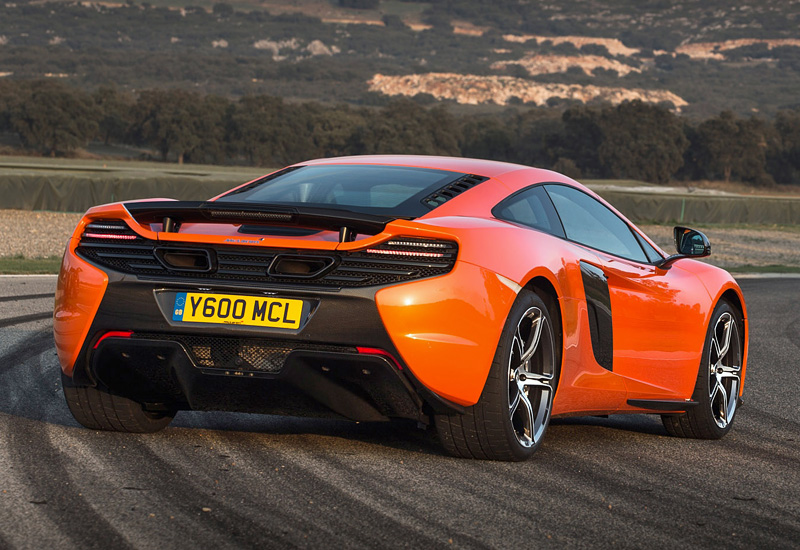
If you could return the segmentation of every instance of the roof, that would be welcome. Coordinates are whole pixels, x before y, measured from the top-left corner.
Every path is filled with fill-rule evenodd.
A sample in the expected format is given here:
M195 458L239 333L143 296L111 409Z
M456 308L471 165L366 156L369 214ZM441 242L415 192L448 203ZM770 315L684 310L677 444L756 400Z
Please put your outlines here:
M366 155L317 159L303 162L296 165L352 164L366 164L404 166L423 168L446 170L457 172L467 173L489 177L497 177L506 173L523 169L536 170L528 166L488 160L453 157L414 155Z

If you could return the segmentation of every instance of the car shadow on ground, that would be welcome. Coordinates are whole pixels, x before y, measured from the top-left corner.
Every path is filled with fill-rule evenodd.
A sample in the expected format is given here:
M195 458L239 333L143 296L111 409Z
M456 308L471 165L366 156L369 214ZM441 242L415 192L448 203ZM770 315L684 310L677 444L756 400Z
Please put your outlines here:
M589 416L560 418L556 418L551 421L550 431L551 430L569 426L576 427L585 427L589 428L600 427L613 430L650 435L668 435L662 423L659 415L637 414L617 414L619 415L599 416Z
M170 434L174 429L203 430L247 434L262 434L270 436L315 436L328 437L437 456L447 456L439 443L432 425L421 430L414 421L398 421L379 423L357 423L345 420L303 418L240 413L180 411L165 433ZM66 406L60 380L60 370L52 343L38 350L31 350L22 361L0 367L0 383L4 389L4 397L0 402L0 413L67 427L79 427ZM577 437L584 441L596 438L607 439L609 430L621 433L655 435L666 435L657 415L617 415L605 418L581 417L554 419L546 438L553 444L559 439ZM160 437L156 434L147 437Z

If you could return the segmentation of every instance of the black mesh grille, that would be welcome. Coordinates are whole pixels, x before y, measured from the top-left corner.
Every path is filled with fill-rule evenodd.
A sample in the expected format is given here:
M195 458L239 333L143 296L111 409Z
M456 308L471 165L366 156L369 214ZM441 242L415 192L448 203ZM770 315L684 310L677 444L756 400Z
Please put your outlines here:
M121 221L103 222L107 226L117 224L113 229L85 231L77 250L79 255L100 265L122 272L150 278L196 279L247 284L251 283L277 285L336 287L360 287L391 284L446 274L453 269L458 250L456 242L402 237L395 238L365 250L354 252L321 252L298 249L275 249L228 246L206 246L207 250L213 250L216 261L209 272L189 272L170 269L157 260L154 252L157 242L140 237ZM323 256L334 259L332 268L323 270L317 277L299 278L271 275L266 272L274 259L278 254L290 254L312 258Z
M283 367L286 359L291 352L296 350L319 351L334 353L357 353L357 349L352 347L322 344L314 344L272 339L250 338L215 337L187 335L136 333L134 338L176 341L186 348L195 364L201 368L221 369L225 371L247 373L278 373Z
M434 208L448 201L456 196L489 179L487 177L472 175L467 175L451 183L436 191L422 200L424 205Z

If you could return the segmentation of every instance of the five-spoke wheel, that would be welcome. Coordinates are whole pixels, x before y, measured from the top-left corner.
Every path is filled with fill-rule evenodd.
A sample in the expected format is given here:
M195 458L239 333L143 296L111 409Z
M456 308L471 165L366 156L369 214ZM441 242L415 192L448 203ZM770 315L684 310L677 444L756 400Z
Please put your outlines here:
M466 409L465 414L435 415L436 425L441 442L448 451L456 456L500 460L524 460L530 457L541 443L549 424L560 364L560 348L557 344L558 317L553 317L550 311L555 309L555 302L550 299L551 308L535 293L524 290L518 295L507 320L479 403Z
M738 400L740 381L741 359L741 347L738 329L733 316L726 311L718 319L712 336L709 363L709 400L712 414L718 427L722 429L726 428L733 418Z
M717 439L723 437L729 430L738 406L741 383L741 371L743 356L742 321L741 314L729 303L723 300L718 303L714 311L709 326L698 376L692 399L699 403L682 414L662 416L662 420L667 431L673 436L707 439Z
M549 419L552 403L555 367L553 359L553 338L547 317L540 308L531 307L522 316L517 324L508 361L509 393L509 417L517 440L524 448L532 447L542 438Z

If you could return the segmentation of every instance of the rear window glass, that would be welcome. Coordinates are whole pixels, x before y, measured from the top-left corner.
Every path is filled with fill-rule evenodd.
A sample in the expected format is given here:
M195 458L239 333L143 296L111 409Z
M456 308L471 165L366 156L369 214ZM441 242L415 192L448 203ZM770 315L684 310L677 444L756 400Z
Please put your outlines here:
M412 218L421 216L431 210L420 201L433 192L465 175L461 173L412 167L356 165L312 165L289 170L220 197L217 201L228 202L248 202L297 206L309 206Z

